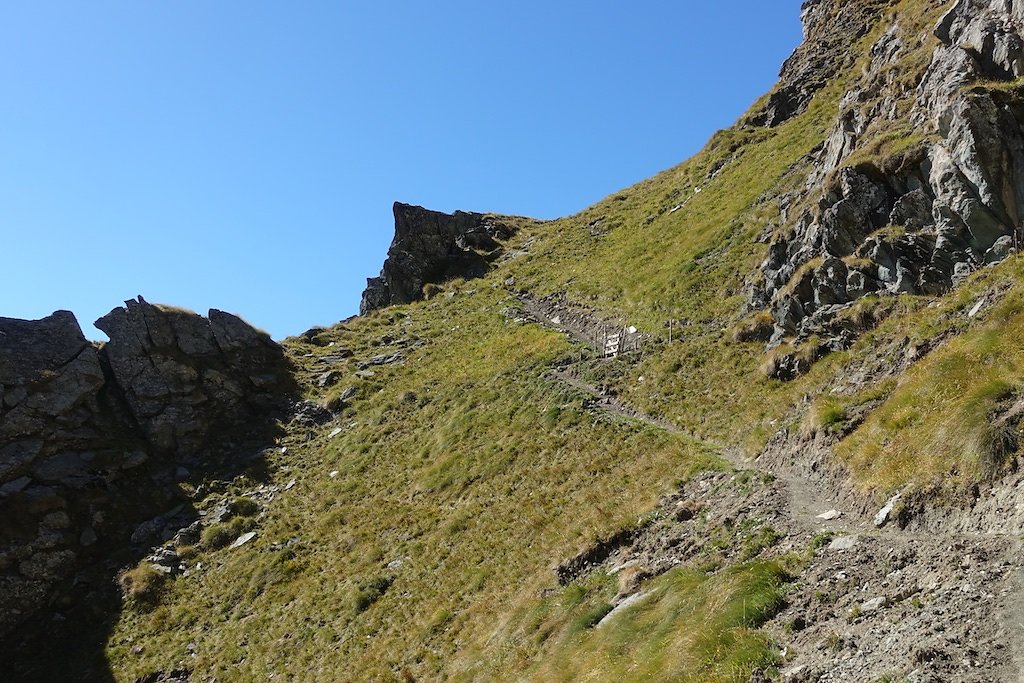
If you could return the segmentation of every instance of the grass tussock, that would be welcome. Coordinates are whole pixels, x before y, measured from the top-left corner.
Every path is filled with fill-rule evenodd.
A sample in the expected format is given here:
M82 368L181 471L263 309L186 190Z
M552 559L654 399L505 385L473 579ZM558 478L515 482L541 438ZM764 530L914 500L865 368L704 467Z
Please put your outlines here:
M164 587L166 576L150 563L144 562L135 567L122 571L118 577L118 584L126 601L130 606L146 608L152 606L158 599Z

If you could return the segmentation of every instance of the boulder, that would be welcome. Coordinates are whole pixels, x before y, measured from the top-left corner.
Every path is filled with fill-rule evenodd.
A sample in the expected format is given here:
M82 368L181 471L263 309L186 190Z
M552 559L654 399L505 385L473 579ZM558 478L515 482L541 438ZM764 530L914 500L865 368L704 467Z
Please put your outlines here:
M1001 262L1010 256L1014 249L1013 237L1007 235L1003 235L994 242L992 247L985 253L984 260L986 264L991 264Z
M888 194L885 188L862 173L850 168L845 168L840 172L839 199L833 200L826 195L820 219L823 251L833 256L842 257L853 253L859 245L873 230L884 225L890 212Z
M816 270L813 282L814 291L813 300L816 308L838 304L848 303L849 299L847 288L848 274L848 268L844 262L834 257L823 262Z
M923 190L919 188L905 194L896 200L889 217L889 224L904 226L909 229L921 229L933 224L932 211L932 198Z

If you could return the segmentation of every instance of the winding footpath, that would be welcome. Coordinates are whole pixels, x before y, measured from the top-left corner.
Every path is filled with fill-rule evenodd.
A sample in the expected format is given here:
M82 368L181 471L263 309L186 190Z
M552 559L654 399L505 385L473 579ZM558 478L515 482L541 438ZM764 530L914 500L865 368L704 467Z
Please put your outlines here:
M751 471L774 477L784 495L790 535L806 539L824 534L835 537L849 537L858 548L839 560L834 556L813 561L788 609L768 627L774 637L802 654L782 668L783 681L854 681L887 680L883 677L862 678L866 671L903 658L920 664L905 681L964 681L994 683L1024 680L1024 578L1020 558L1024 546L1017 535L991 528L980 533L952 530L934 532L905 530L893 523L877 528L871 519L842 511L832 519L827 513L840 509L838 502L815 481L783 466L765 467L734 450L696 438L669 421L643 412L574 374L572 364L552 369L551 378L587 396L589 408L693 439L723 459L738 472ZM787 619L795 619L812 599L848 571L864 596L873 595L870 591L892 590L909 575L918 585L931 580L929 603L918 594L920 588L897 590L897 596L876 601L888 606L913 596L914 604L926 605L909 619L895 617L883 624L836 613L803 633L790 633L790 626L779 626ZM521 293L517 296L533 321L592 348L593 331L606 324L596 318L586 320L587 312L574 311L571 324L563 324L564 317L551 310L540 300ZM831 640L837 637L853 649L841 654L821 650L814 638ZM917 557L908 567L891 568L896 557ZM857 614L873 604L869 600L855 603ZM932 639L939 644L925 647Z

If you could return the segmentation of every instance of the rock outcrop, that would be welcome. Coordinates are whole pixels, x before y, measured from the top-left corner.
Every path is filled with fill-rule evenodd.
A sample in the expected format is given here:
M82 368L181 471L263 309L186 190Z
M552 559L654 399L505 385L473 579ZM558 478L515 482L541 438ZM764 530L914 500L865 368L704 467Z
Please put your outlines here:
M98 320L95 325L111 338L102 351L133 415L148 441L158 448L175 452L191 452L208 443L213 432L242 423L260 413L280 392L282 361L281 349L265 334L257 331L235 316L215 309L205 318L183 310L153 306L139 297L138 301L128 301L125 308L117 308Z
M229 440L243 441L268 435L275 410L294 393L290 372L280 347L235 316L214 310L205 318L190 312L149 304L140 297L96 321L111 339L106 345L88 342L72 313L63 310L37 321L0 318L0 638L46 604L66 605L89 587L74 578L80 569L107 556L115 548L128 545L136 525L178 504L174 489L175 471L183 464L194 466Z
M875 44L860 83L843 98L840 113L830 137L814 157L805 195L784 197L781 214L790 226L776 233L761 269L763 281L751 287L750 308L769 308L776 324L769 348L789 339L798 344L816 335L832 351L847 347L856 337L846 314L855 301L869 294L942 294L983 266L1001 261L1018 247L1024 200L1024 100L1018 88L998 86L1024 74L1024 8L1006 0L958 0L932 31L939 42L919 83L901 77L896 68L921 41L894 24ZM893 153L872 151L869 146L885 142L896 145ZM898 128L908 117L914 128ZM790 207L802 205L806 208L794 213Z
M751 118L750 124L773 127L783 123L804 110L817 92L826 86L834 76L853 62L857 56L856 45L878 20L883 9L891 3L884 0L855 0L836 4L824 0L805 0L801 12L804 40L782 67L777 87L770 93L764 107Z
M500 241L510 238L516 231L512 223L493 215L458 211L453 214L445 214L410 205L394 203L395 234L380 276L368 279L360 307L361 314L396 304L403 304L422 299L426 284L438 284L457 277L471 278L480 277L488 271L491 263L502 253Z

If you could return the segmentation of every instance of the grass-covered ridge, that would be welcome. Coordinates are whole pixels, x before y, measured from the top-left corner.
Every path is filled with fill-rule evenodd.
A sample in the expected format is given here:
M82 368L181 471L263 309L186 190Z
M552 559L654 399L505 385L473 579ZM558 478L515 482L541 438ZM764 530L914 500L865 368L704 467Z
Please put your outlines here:
M617 379L617 390L631 402L654 414L664 416L709 440L740 443L752 454L756 453L804 394L815 393L840 370L834 363L832 373L819 370L803 380L783 385L764 380L759 371L765 360L762 343L734 344L726 332L740 325L747 283L755 278L767 249L765 236L787 228L776 199L787 192L801 192L811 167L812 154L836 123L842 99L868 68L871 47L897 20L913 48L907 51L904 80L925 70L936 42L929 31L945 7L919 0L904 0L885 13L883 20L858 42L859 59L821 90L803 113L770 130L739 124L715 134L700 153L678 166L613 195L577 215L541 225L521 236L533 244L531 258L513 262L507 269L517 277L517 284L542 293L564 290L575 299L621 315L651 334L664 337L669 319L682 326L682 341L646 354L639 368ZM917 143L920 137L908 128L868 129L860 152L846 163L880 163ZM789 222L802 210L800 205L789 207ZM806 200L815 203L819 196L811 191Z

